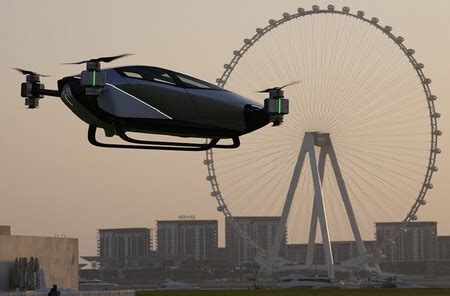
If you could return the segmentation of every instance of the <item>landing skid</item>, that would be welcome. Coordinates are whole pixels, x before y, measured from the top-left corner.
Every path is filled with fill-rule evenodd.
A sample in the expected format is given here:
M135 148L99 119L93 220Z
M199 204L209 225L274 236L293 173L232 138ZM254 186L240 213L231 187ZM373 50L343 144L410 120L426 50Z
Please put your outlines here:
M154 141L150 141L135 139L128 136L125 131L121 128L116 127L116 131L119 137L123 140L129 143L137 144L138 145L118 144L114 144L98 142L96 138L97 127L90 124L88 131L88 139L91 144L98 147L107 148L133 149L150 150L182 151L203 151L208 150L212 148L229 149L237 148L240 146L240 142L239 137L232 137L233 143L229 145L222 145L217 143L222 139L218 138L214 138L209 142L204 144L175 142Z

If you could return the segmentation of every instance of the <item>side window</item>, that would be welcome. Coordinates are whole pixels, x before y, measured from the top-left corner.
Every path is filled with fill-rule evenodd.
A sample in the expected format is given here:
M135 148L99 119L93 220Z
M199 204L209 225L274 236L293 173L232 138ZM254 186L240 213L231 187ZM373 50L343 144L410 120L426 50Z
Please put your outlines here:
M125 67L117 69L117 70L121 76L129 78L138 79L160 83L176 86L177 85L168 72L163 69L154 68L146 67Z
M176 83L175 83L167 72L159 70L155 71L152 71L153 77L153 81L158 82L174 85L176 85Z
M223 89L216 86L207 82L182 74L176 73L177 76L181 81L184 85L185 88L193 88L208 89L219 90L223 90Z
M143 78L142 74L136 72L126 71L121 72L123 73L125 77L140 79L144 79Z

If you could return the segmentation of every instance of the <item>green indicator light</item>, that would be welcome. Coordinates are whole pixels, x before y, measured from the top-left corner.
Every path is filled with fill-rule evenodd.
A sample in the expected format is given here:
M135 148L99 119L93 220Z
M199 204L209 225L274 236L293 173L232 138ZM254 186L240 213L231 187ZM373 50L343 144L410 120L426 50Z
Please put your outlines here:
M93 71L93 84L94 88L96 84L96 73L97 72Z
M281 113L281 98L279 98L278 103L278 111L280 115Z

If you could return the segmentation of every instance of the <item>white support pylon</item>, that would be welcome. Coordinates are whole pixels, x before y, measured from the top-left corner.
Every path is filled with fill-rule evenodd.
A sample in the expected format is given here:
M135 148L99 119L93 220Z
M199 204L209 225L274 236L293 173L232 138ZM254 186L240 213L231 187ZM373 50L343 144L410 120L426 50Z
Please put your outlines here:
M344 204L355 240L358 252L361 257L366 251L356 220L349 196L329 134L322 134L315 132L310 132L305 134L291 181L287 196L285 201L281 218L278 224L275 240L265 268L267 273L272 274L278 256L281 243L286 227L287 221L295 192L298 184L306 155L308 154L310 161L311 171L314 189L314 198L309 236L306 261L305 267L311 269L314 255L315 240L317 232L317 223L320 223L321 235L324 247L324 255L328 276L334 278L335 276L333 257L326 216L326 211L322 191L322 186L325 170L325 162L328 155L339 190L340 195ZM320 146L319 162L316 158L315 146Z
M282 239L285 232L287 221L296 189L298 185L306 154L308 154L310 161L311 171L314 188L314 203L319 206L313 208L318 211L318 219L320 223L322 236L324 243L324 252L328 276L334 278L335 276L333 260L325 209L321 187L321 182L318 169L315 148L316 133L305 133L302 145L298 156L297 161L283 208L281 218L278 224L275 238L271 253L266 266L266 273L271 274L273 271L274 265L278 257Z
M329 278L335 278L335 274L333 257L331 245L331 241L329 235L328 223L327 222L325 204L323 199L321 177L320 179L318 165L316 157L314 144L309 154L312 177L314 189L314 196L315 212L317 213L320 226L324 252L325 262L327 269L327 273Z
M265 271L268 275L272 274L275 263L278 257L282 239L286 228L287 220L292 203L295 192L300 178L301 171L303 167L305 156L308 150L307 148L312 144L314 148L314 140L312 137L308 137L305 133L303 143L300 150L291 180L286 199L283 208L282 214L277 226L275 238L268 260L265 267Z
M363 242L356 219L351 203L345 183L338 162L331 140L327 134L327 144L324 148L329 156L330 160L337 183L347 214L352 230L355 240L358 252L358 255L362 255L366 253L366 249Z
M319 218L317 210L317 203L315 199L314 199L311 218L309 237L307 251L306 261L305 265L307 269L311 269L313 261L314 254L315 248L315 241L317 230L317 223ZM318 167L320 180L323 186L324 170L325 168L326 152L323 148L320 151Z
M346 187L338 162L335 151L330 138L328 134L321 134L322 142L319 160L319 172L321 177L321 181L323 181L326 157L328 154L342 200L343 201L357 247L358 255L361 256L366 253L366 250L360 233ZM318 220L312 215L310 234L308 245L306 264L307 267L311 267L314 254L314 250L316 226L313 220ZM317 215L313 208L313 214ZM314 237L311 236L314 231Z

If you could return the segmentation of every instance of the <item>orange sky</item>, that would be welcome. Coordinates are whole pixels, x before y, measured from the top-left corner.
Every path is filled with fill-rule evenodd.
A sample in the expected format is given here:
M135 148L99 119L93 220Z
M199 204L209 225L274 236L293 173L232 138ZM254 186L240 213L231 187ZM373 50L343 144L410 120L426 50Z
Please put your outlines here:
M309 7L313 4L328 5L329 1L242 1L237 0L221 1L204 0L188 1L32 1L2 0L0 4L0 76L3 80L0 107L1 150L0 159L0 224L11 224L15 234L47 235L62 234L80 238L80 255L91 255L96 253L96 229L104 227L153 226L156 219L173 219L179 214L195 214L199 218L219 218L214 200L209 196L210 188L205 181L206 171L202 163L204 153L103 150L92 146L86 140L87 126L77 118L56 97L42 100L39 110L26 110L19 94L22 77L8 68L19 67L54 75L42 81L53 88L58 77L79 72L82 68L75 66L63 66L58 63L75 61L91 57L131 52L135 55L114 64L147 64L172 68L213 82L222 73L222 65L230 59L232 51L241 46L243 39L253 35L255 28L265 25L269 18L279 18L283 12L295 12L298 6ZM439 125L444 134L439 141L443 152L438 159L440 170L433 179L434 189L429 192L428 203L419 213L420 220L438 220L440 234L450 234L449 201L450 184L447 177L450 172L450 139L447 134L450 87L450 16L450 0L401 0L355 1L333 1L337 8L348 4L353 10L361 9L390 25L405 38L408 45L416 50L416 58L425 64L427 76L433 79L432 90L438 97L437 108L442 114Z

